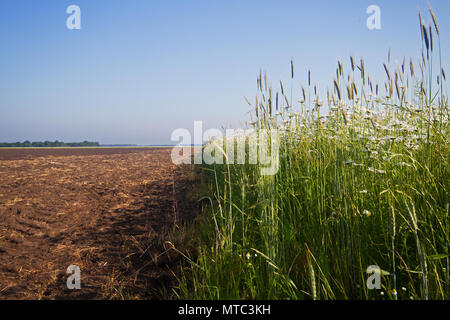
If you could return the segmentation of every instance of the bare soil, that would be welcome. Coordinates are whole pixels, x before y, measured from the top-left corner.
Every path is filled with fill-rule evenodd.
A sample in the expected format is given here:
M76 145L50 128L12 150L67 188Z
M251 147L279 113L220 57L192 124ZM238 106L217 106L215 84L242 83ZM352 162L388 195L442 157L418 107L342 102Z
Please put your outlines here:
M192 218L195 212L189 189L194 185L193 176L183 168L177 167L171 163L169 148L68 148L64 149L0 149L0 299L154 299L169 297L180 258L166 241L180 236L178 227L181 221ZM69 265L77 265L81 270L81 290L69 290L66 285L67 275L66 270Z

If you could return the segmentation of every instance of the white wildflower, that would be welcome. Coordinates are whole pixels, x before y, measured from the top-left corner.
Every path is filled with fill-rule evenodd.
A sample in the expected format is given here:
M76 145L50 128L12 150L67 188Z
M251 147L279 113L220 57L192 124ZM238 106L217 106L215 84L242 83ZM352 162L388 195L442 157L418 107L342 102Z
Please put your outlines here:
M371 172L383 174L387 172L384 170L378 169L371 167L370 167L367 169Z

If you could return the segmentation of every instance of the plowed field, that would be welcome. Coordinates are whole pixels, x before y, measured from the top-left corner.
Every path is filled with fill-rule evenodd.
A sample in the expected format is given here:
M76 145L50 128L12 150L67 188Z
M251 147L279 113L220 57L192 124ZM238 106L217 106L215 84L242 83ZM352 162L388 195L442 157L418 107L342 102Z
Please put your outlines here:
M172 271L176 269L179 257L171 251L166 242L176 231L176 226L179 221L193 216L193 209L186 197L192 182L182 169L171 164L169 148L68 148L64 149L0 149L0 299L62 299L159 298L173 286ZM66 283L67 277L66 270L69 265L78 265L81 271L81 290L68 290Z

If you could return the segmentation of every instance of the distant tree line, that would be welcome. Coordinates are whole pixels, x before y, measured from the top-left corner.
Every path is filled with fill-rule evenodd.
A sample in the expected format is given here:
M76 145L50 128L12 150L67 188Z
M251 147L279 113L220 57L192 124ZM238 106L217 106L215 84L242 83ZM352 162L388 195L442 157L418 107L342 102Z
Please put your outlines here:
M93 147L101 145L97 142L84 141L82 142L71 142L67 143L56 140L57 141L31 142L27 140L23 142L16 142L10 143L0 142L0 148L9 147Z

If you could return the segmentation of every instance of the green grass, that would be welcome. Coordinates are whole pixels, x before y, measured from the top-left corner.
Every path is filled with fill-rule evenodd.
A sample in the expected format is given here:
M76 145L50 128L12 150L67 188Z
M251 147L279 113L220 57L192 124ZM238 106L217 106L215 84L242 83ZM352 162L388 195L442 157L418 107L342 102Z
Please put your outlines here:
M202 175L206 190L203 200L207 205L199 225L195 225L199 240L196 258L186 256L175 292L179 298L192 299L449 299L449 165L449 118L448 99L443 91L441 66L437 75L431 66L436 53L426 44L422 61L415 65L415 73L408 65L390 66L389 78L377 89L365 73L363 61L354 70L349 67L350 82L342 64L338 63L337 76L329 93L327 112L309 84L305 91L313 96L302 93L298 104L289 99L283 87L275 96L265 77L259 76L253 126L255 130L276 128L280 135L279 172L273 176L260 175L260 165L202 165ZM368 290L366 268L377 264L383 271L380 290ZM440 85L436 84L436 76L440 76Z

